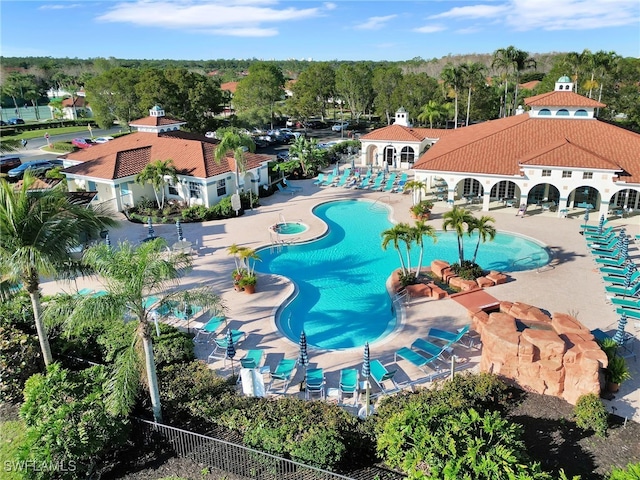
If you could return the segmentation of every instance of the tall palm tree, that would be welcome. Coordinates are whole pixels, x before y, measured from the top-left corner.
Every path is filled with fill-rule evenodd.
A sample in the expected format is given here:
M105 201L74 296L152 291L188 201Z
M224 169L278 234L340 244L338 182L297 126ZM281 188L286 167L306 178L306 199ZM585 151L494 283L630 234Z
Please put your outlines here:
M454 119L455 124L454 128L457 128L458 122L458 94L463 85L463 70L461 66L455 66L449 62L441 72L441 79L443 80L445 88L450 88L453 92L455 110Z
M515 86L513 108L517 108L517 103L519 88L520 80L520 76L521 72L527 69L534 68L534 70L537 66L537 63L535 59L529 56L528 52L522 50L516 49L514 53L513 60L513 67L515 75Z
M37 333L45 364L49 365L53 360L46 329L42 316L41 297L39 288L41 276L55 277L63 274L73 268L69 251L80 244L81 234L96 238L99 232L106 227L115 225L115 221L109 217L75 202L59 188L44 190L30 190L36 179L27 171L19 188L0 179L0 265L4 274L11 280L22 283L31 300Z
M471 262L475 264L480 242L484 243L488 240L493 241L497 232L495 227L491 223L496 221L492 216L482 216L479 218L474 218L472 222L468 226L469 235L476 230L478 234L478 239Z
M240 172L246 171L246 160L245 151L255 152L255 144L249 135L242 134L233 129L221 129L217 131L217 137L222 139L214 151L214 159L219 165L223 158L227 157L230 151L233 153L235 167L236 185L236 192L239 196Z
M405 190L412 190L412 205L416 205L418 203L422 200L422 192L425 191L426 193L426 185L424 182L416 180L411 180L405 184Z
M323 157L323 152L318 146L316 139L308 139L303 136L299 136L290 147L289 150L290 158L296 158L298 159L303 176L307 176L309 169L313 164L317 164Z
M451 229L455 230L457 236L459 260L459 264L463 266L464 258L464 247L462 237L474 222L474 218L470 211L461 207L455 206L452 209L443 214L443 224L442 226L444 231Z
M423 220L418 220L415 224L411 229L411 233L413 238L420 250L417 268L416 269L416 278L419 277L422 266L423 257L424 253L424 237L427 236L431 238L435 244L437 241L436 231L434 227L426 224Z
M409 272L405 263L404 258L400 249L400 242L407 243L407 238L409 234L409 225L404 223L399 223L393 227L382 232L383 241L382 242L382 247L385 251L390 243L392 243L398 254L400 259L402 273L405 275Z
M508 91L509 73L513 66L513 60L517 49L513 45L506 48L497 49L493 54L493 58L491 66L492 68L503 71L504 85L504 92L501 109L500 116L505 118L507 115L507 101Z
M434 100L430 100L428 103L423 106L420 113L418 114L417 119L421 122L429 122L429 127L433 129L433 122L438 120L442 118L445 114L441 104Z
M465 126L469 125L470 110L472 90L479 84L484 81L486 67L481 63L476 62L463 65L463 74L465 86L468 88L468 95Z
M121 321L125 316L137 322L137 328L129 348L116 359L109 389L108 406L112 412L126 415L130 412L142 382L148 387L154 418L157 422L161 421L162 415L152 340L153 324L152 307L146 299L151 296L156 297L160 303L175 301L178 305L188 301L190 305L222 311L224 307L219 297L207 287L194 288L187 291L179 290L180 278L191 265L191 257L182 253L166 256L166 242L159 238L136 246L127 242L121 243L115 248L103 244L92 247L85 252L82 262L95 272L107 292L104 296L82 298L71 305L53 306L47 315L58 316L63 315L69 328L80 328L88 322L99 320Z
M157 160L146 165L140 173L135 178L136 183L143 185L146 183L150 183L152 185L158 206L161 210L164 206L165 196L165 187L169 178L175 183L178 183L177 171L173 164L173 159L168 159L166 160Z

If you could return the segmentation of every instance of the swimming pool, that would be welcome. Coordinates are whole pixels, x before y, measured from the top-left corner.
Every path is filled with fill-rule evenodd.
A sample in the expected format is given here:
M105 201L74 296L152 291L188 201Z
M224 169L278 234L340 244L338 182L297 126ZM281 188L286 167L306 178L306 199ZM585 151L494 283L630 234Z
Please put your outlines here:
M279 329L290 340L297 342L302 328L306 332L308 344L321 349L345 349L363 346L365 342L373 342L382 338L394 330L398 321L391 300L386 290L385 283L392 271L400 266L397 252L391 245L385 252L381 247L381 233L394 225L389 220L389 209L382 204L358 200L341 200L320 204L313 209L313 213L326 222L329 228L326 235L312 242L284 246L280 252L267 248L259 250L261 260L256 267L258 271L286 276L295 282L298 289L298 295L279 312L277 323ZM512 271L536 268L549 262L549 255L541 245L525 238L509 234L499 233L495 241L481 244L476 261L486 269ZM435 258L453 262L457 260L457 238L453 232L438 232L438 242L434 245L426 238L423 265L428 265ZM468 254L472 254L476 237L464 238ZM413 268L417 265L418 248L414 249Z
M281 235L293 235L302 233L308 230L308 226L300 222L285 222L275 224L270 227L273 231Z

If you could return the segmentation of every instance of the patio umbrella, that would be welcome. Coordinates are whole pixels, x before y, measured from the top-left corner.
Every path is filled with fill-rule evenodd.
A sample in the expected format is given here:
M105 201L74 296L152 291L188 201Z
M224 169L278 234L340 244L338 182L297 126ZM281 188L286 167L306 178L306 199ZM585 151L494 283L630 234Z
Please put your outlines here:
M226 344L227 342L226 351L226 357L230 359L231 359L232 365L232 375L235 375L234 371L233 360L234 357L236 353L235 347L233 343L233 340L231 328L227 330L226 339Z
M631 279L633 274L637 269L634 262L628 261L625 270L624 288L628 288L627 289L631 287Z
M148 226L148 238L152 238L155 236L155 232L153 227L151 218L149 215L147 224Z
M619 321L617 330L613 338L613 339L618 345L622 345L624 343L625 335L625 327L627 323L627 318L626 314L623 313L621 316Z
M629 245L629 238L630 237L626 236L622 238L622 244L620 248L620 256L624 259L628 259L629 257L628 249Z
M303 329L300 335L299 344L299 349L298 364L306 368L309 364L309 361L307 349L307 343L306 334Z
M110 238L108 232L105 237L105 242L106 246L110 248L111 247L111 243Z
M597 231L598 235L601 235L603 231L604 223L605 220L604 215L601 215L600 217L598 226Z
M370 395L370 387L369 383L370 369L370 351L369 344L370 343L366 342L364 349L362 369L361 373L363 378L365 379L365 417L368 416L369 411Z
M179 218L176 221L176 225L178 237L178 241L182 241L184 239L183 234L182 226Z
M585 224L589 221L589 209L586 209L585 212L584 216L584 220Z

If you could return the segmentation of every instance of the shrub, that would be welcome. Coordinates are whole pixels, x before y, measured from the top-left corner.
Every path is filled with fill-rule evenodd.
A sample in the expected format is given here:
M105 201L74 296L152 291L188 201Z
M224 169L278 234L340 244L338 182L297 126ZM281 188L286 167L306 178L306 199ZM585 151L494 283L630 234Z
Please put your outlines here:
M69 142L54 142L51 147L51 150L59 152L65 152L69 153L74 151L77 149Z
M62 368L57 363L49 367L46 375L36 374L27 381L25 389L25 401L21 409L20 414L27 426L26 440L20 454L20 460L40 465L60 465L66 467L55 472L44 469L30 469L26 471L27 478L42 479L52 478L63 479L75 479L85 477L99 477L107 456L113 453L127 440L129 426L125 418L109 415L105 405L106 394L103 388L107 381L104 367L98 366L78 372L72 372Z
M625 469L614 469L611 473L609 480L640 480L640 463L631 464L630 462Z
M605 406L597 395L593 394L579 396L573 411L576 421L576 425L583 430L593 430L597 436L606 437L608 426L608 413Z
M25 383L30 376L39 372L43 368L38 341L35 335L28 334L11 325L0 326L0 402L19 402L22 398L22 393Z
M467 260L466 260L462 262L462 265L454 263L451 267L455 274L462 278L466 280L474 280L483 275L483 269L477 264Z

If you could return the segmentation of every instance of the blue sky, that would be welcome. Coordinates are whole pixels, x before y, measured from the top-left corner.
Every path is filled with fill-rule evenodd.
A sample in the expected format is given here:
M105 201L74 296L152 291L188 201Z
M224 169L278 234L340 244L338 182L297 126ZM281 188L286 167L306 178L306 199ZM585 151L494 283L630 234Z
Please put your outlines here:
M227 58L342 60L407 60L418 56L426 59L437 58L450 54L489 53L510 45L534 53L598 50L613 51L623 56L640 57L640 0L508 0L336 1L328 2L260 0L226 0L222 1L170 0L113 1L75 0L64 1L2 0L0 4L1 32L1 53L5 56L42 56L80 58L105 57L145 59L186 59L193 60Z

